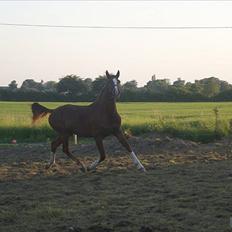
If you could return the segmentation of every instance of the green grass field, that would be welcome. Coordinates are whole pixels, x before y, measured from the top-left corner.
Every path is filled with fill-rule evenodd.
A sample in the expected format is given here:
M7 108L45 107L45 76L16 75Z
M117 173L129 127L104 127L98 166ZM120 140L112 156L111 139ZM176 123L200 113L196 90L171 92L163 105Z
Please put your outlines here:
M230 121L232 118L232 103L223 103L218 102L214 103L118 103L118 110L122 117L123 128L130 131L132 134L137 135L152 131L165 132L178 137L198 141L207 142L219 137L226 136L231 132ZM31 119L30 102L0 102L0 143L9 143L12 139L16 139L19 142L44 142L53 138L55 134L48 125L46 118L40 121L37 125L33 126L31 124ZM67 103L41 103L49 108L53 108ZM216 129L215 133L215 116L214 109L216 106L219 110ZM89 103L76 103L80 105L85 105Z

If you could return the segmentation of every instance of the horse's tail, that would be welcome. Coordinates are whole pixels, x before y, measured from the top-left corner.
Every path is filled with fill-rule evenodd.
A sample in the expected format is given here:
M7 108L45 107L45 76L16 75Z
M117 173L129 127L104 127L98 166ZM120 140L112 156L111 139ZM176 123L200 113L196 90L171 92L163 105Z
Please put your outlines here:
M43 117L52 112L54 110L50 109L49 109L43 106L38 103L33 103L31 106L32 114L33 112L32 122L35 123L38 119Z

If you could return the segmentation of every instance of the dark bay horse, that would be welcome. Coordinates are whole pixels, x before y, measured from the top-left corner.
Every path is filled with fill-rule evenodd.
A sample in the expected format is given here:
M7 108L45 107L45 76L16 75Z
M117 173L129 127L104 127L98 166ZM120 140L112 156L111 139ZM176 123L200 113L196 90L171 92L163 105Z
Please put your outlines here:
M95 141L101 157L94 162L86 169L89 170L96 168L98 164L105 159L105 152L103 144L103 139L110 135L114 135L118 140L128 151L134 163L140 171L145 171L145 169L129 145L121 129L121 118L117 111L116 104L116 98L120 95L119 86L120 81L118 79L120 74L119 70L115 76L106 71L107 83L96 100L91 104L87 106L66 105L53 109L49 109L37 103L32 103L33 122L49 113L50 115L48 120L51 127L58 133L58 137L51 144L52 159L48 167L51 167L55 162L55 153L57 148L62 144L64 153L81 166L81 170L85 172L85 166L74 156L73 156L69 150L69 137L75 134L81 137L93 137Z

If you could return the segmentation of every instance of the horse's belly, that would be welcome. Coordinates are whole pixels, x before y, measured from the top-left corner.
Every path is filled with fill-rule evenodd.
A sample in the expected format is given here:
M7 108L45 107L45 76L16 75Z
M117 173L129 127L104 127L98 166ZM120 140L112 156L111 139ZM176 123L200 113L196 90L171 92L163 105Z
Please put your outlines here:
M66 117L59 112L56 112L56 114L52 113L49 118L49 123L52 128L57 132L60 134L77 134L80 136L91 136L92 134L91 129L91 125L86 121L88 120L78 120L78 117L75 117L73 114L73 117Z
M114 132L120 128L120 121L116 120L115 119L112 123L112 118L111 121L107 120L103 123L102 121L92 117L79 113L78 114L74 112L66 112L64 113L60 111L56 111L51 114L49 118L49 122L52 128L60 134L76 134L81 137L89 137L104 136L102 137L108 136L114 134Z
M73 130L73 134L76 134L81 137L94 137L94 134L92 130L90 129L92 128L85 128L77 126L77 128L76 126Z

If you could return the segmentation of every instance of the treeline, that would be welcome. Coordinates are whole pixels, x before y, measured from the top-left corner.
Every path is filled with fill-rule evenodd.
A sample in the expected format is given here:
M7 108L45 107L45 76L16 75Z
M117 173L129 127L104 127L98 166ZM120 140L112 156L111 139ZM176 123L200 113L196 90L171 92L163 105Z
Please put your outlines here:
M194 83L188 82L187 83L183 80L179 78L172 83L167 79L156 79L154 75L151 81L148 81L144 87L138 87L136 80L129 81L121 85L121 94L120 101L138 101L142 102L149 101L187 102L196 101L232 101L232 85L227 82L214 77L206 78L200 80L196 80ZM0 100L3 101L70 101L68 102L77 101L93 101L99 93L105 84L106 80L106 76L100 76L93 80L89 78L84 79L74 75L67 75L58 81L38 82L32 79L26 79L19 88L15 79L9 83L8 87L0 87Z

